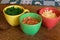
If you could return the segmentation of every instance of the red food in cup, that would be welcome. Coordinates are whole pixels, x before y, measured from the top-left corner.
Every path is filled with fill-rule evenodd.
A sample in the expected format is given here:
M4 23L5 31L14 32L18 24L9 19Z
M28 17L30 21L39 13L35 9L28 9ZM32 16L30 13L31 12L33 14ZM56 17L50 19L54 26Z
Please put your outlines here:
M38 23L39 21L36 19L29 17L23 19L23 23L26 24L33 25Z

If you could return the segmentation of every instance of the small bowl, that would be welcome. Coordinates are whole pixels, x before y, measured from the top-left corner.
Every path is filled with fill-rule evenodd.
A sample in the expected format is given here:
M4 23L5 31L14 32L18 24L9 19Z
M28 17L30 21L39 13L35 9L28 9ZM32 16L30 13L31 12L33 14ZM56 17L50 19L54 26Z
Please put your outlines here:
M43 8L38 10L38 12L42 17L43 22L43 25L47 27L49 29L51 29L56 26L57 22L58 23L60 19L60 11L53 7L45 7ZM57 17L52 19L48 18L47 18L43 16L42 15L42 13L46 10L53 10L51 11L57 15Z
M19 16L25 13L25 12L29 12L29 10L24 8L24 7L17 5L11 5L9 6L8 6L3 9L3 13L8 23L12 26L18 26L19 25L19 21L17 20L19 20ZM8 8L12 8L11 7L23 9L24 11L21 13L17 15L10 15L5 12Z
M19 19L22 31L26 34L30 35L34 35L38 32L40 28L42 23L42 19L41 16L36 13L28 13L21 15L19 18ZM22 23L22 20L25 18L29 17L29 16L38 20L39 20L39 23L32 25Z

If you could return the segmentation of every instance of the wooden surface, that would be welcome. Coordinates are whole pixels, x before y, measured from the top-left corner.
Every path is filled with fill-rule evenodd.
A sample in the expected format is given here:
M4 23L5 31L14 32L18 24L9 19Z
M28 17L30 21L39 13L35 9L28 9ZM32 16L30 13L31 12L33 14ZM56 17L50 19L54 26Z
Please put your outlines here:
M19 26L13 27L8 24L4 17L2 10L7 6L9 5L4 5L0 4L0 40L60 40L60 21L56 26L56 27L51 30L46 30L48 29L42 26L38 33L34 36L30 36L23 33L19 27L21 26ZM32 6L26 5L22 5L23 7L28 9L32 12L37 12L38 9L43 7L45 6ZM60 7L55 7L59 9ZM2 30L3 29L5 30Z
M1 0L0 1L1 3Z

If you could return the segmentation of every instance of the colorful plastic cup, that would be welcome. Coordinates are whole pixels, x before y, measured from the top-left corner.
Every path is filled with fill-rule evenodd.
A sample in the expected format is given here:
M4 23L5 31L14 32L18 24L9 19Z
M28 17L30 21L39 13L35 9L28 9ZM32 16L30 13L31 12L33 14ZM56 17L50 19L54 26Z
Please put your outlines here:
M39 13L42 17L43 23L43 25L47 27L49 29L51 29L56 26L56 25L59 21L60 17L60 11L53 7L47 7L40 9L38 13ZM52 10L52 12L54 12L57 16L57 17L52 19L44 17L45 16L42 16L42 13L46 10Z
M21 15L19 18L19 19L22 31L26 34L29 35L34 35L38 32L40 28L42 23L42 19L41 16L36 13L28 13ZM39 20L39 23L32 25L22 23L22 20L25 18L29 17L29 16L38 20Z
M24 9L22 6L16 5L11 5L6 7L3 9L3 11L4 15L7 21L11 26L15 26L19 25L19 16L25 13L25 12L29 12L29 10L28 9ZM19 7L21 9L25 10L24 11L18 15L9 15L6 13L4 12L9 8L11 7L16 7L14 8Z

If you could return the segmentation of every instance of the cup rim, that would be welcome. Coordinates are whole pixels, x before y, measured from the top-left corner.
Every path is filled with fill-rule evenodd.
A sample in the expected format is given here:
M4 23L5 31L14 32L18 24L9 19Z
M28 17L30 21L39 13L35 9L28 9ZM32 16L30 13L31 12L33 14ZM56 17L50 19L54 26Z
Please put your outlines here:
M22 24L32 26L36 25L41 23L42 25L42 17L36 13L32 12L28 12L30 13L22 14L24 15L32 13L33 14L35 14L39 16L41 20L36 24L33 25L25 24L19 21L21 23ZM19 18L20 21L20 17L23 16L21 15Z
M5 15L12 16L18 16L22 14L23 12L21 14L15 15L10 15L5 13L6 9L14 6L17 7L21 8L21 9L25 10L24 7L17 5L8 5L10 6L6 6L3 10L3 12Z

